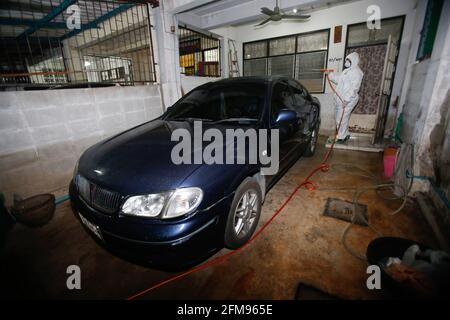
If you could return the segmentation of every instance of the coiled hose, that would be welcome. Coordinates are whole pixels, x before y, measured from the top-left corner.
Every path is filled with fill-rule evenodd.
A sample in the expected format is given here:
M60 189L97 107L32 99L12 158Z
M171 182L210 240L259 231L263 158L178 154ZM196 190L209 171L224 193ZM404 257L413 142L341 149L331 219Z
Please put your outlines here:
M357 210L359 198L366 192L373 191L380 197L385 200L392 201L402 200L401 205L395 210L389 213L388 216L393 216L402 211L406 204L410 190L411 190L413 179L407 180L408 186L401 185L394 182L381 182L377 176L370 172L356 165L345 163L335 163L332 168L337 168L341 167L347 169L345 174L367 178L373 182L373 184L368 186L362 186L335 188L318 188L319 191L353 192L352 200L353 206L351 221L343 231L341 237L341 241L345 249L353 256L361 260L366 261L367 259L365 255L358 253L349 246L347 242L347 238L350 230L357 220L364 221L368 226L377 236L382 237L382 233L371 225L363 215ZM414 155L414 149L412 145L405 143L400 151L395 170L394 177L398 176L403 159L403 157L409 153L411 154L410 170L413 171ZM388 197L383 194L383 192L390 191L394 194L396 188L401 190L401 196L392 196ZM360 173L352 173L355 171Z

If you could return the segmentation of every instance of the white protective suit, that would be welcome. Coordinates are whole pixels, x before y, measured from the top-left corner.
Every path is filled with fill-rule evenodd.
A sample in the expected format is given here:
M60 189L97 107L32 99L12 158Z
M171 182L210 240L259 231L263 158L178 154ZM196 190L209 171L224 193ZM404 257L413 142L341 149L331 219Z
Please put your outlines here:
M354 52L349 54L346 58L351 62L351 66L343 71L342 73L329 73L329 79L336 84L336 91L345 103L345 112L344 110L344 106L341 100L336 94L334 94L336 126L338 126L343 112L342 122L337 137L339 139L345 139L348 134L349 118L350 120L351 113L357 104L360 96L358 95L363 77L363 73L359 66L359 57L358 53Z

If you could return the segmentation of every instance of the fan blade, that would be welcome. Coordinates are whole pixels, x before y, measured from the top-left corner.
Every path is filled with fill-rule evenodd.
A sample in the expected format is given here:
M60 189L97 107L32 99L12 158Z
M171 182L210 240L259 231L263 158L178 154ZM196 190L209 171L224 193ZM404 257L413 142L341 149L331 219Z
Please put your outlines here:
M308 15L282 15L282 18L285 19L308 19L312 16Z
M271 18L269 18L256 25L254 26L261 26L271 21Z
M262 13L270 16L274 14L274 11L273 11L266 7L262 7L264 8L261 8L261 11Z

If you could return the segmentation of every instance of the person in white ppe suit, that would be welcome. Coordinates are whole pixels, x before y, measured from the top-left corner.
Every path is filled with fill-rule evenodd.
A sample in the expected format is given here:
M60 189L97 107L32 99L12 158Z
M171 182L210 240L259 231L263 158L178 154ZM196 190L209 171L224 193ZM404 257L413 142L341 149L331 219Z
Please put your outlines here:
M337 135L337 143L343 143L349 139L350 137L348 133L349 121L352 112L359 100L359 92L363 77L363 73L359 66L359 57L358 53L354 52L348 55L345 60L345 70L340 73L330 73L328 76L331 81L336 85L336 91L340 98L335 93L334 96L336 124L338 127L342 116L342 122Z

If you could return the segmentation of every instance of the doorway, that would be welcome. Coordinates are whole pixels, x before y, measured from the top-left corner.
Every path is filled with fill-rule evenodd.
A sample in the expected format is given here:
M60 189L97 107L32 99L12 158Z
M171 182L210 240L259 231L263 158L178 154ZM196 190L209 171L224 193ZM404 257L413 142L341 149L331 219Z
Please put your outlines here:
M365 22L348 26L345 56L356 51L360 57L360 66L364 74L364 76L359 93L360 97L359 101L352 114L350 120L349 129L353 136L364 136L373 144L382 142L385 128L385 124L389 109L392 85L395 74L399 46L403 28L404 16L381 20L381 29L376 29L372 30L368 29Z

